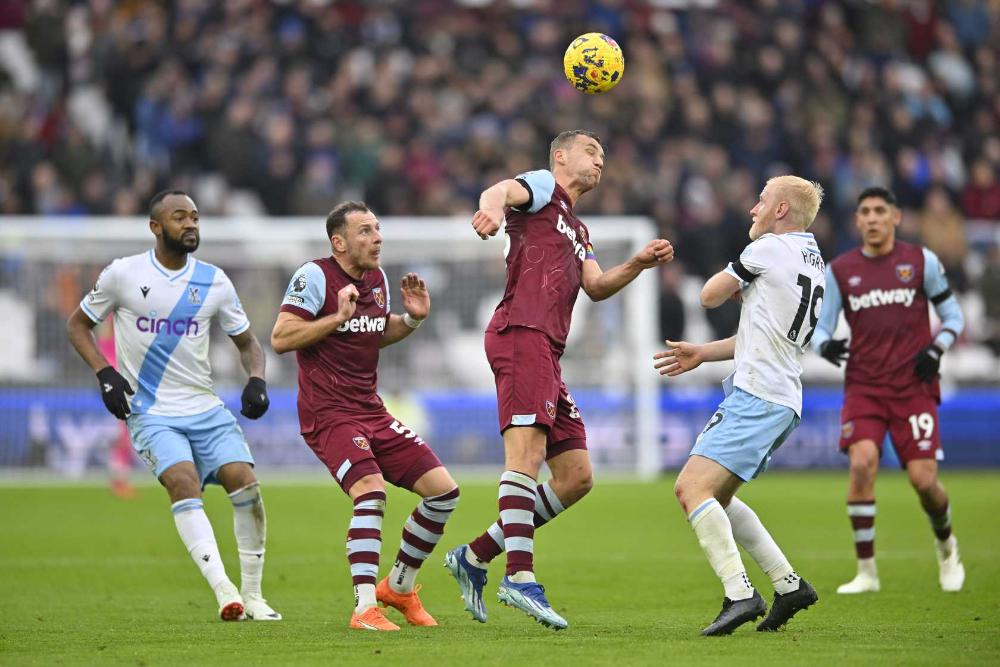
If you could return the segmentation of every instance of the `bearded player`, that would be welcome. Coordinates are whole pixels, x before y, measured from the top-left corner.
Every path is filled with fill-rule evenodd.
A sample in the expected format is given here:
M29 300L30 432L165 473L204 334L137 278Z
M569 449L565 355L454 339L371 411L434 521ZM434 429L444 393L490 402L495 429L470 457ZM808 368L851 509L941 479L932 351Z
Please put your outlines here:
M400 283L404 315L392 314L388 281L380 265L382 238L378 219L365 203L348 201L336 206L326 218L326 231L332 247L332 256L305 263L291 279L270 341L278 354L295 350L299 366L298 410L303 438L354 503L347 541L347 552L355 595L355 609L349 624L351 628L391 632L400 628L385 616L377 604L397 608L411 625L436 626L436 620L423 608L414 583L420 568L443 534L445 524L459 501L459 488L429 446L417 434L390 415L376 391L379 350L410 336L429 314L430 298L424 282L415 273L406 274ZM404 526L400 547L389 576L376 584L379 567L386 481L423 497Z
M489 562L506 550L507 570L498 590L499 602L518 608L548 627L562 630L569 625L551 606L533 572L534 531L586 495L593 483L583 420L561 377L560 358L564 350L574 304L581 287L594 302L606 299L622 289L644 270L673 259L673 248L667 240L654 240L628 261L604 273L596 260L588 230L573 211L578 198L599 184L606 154L598 136L587 130L562 131L550 144L549 170L532 171L500 182L482 192L472 226L482 239L495 235L505 221L507 238L507 283L505 293L486 330L485 350L495 377L501 430L505 451L505 468L499 483L499 519L471 543L458 546L447 554L446 565L458 583L467 609L480 623L487 620L482 594ZM537 483L542 462L546 462L553 476L543 484Z
M812 345L824 357L836 365L847 359L844 406L842 410L840 447L849 457L848 513L854 534L858 575L837 589L842 594L877 592L880 587L874 549L876 503L874 488L886 431L935 533L940 585L944 591L961 591L965 574L951 526L949 497L937 477L937 461L943 459L937 409L940 399L938 368L942 354L952 346L964 328L964 318L937 256L926 248L896 240L895 231L902 218L893 192L881 187L870 187L860 194L854 220L863 240L861 247L837 257L827 268L827 294ZM832 338L842 309L851 332L851 340ZM938 334L931 335L928 301L934 307L943 324Z
M149 226L157 242L148 252L116 260L103 271L95 287L69 318L67 328L71 344L96 373L106 408L128 426L134 448L167 491L178 534L217 598L221 620L280 620L282 616L268 605L260 593L265 551L266 522L260 487L252 469L253 459L238 423L213 391L209 359L210 325L216 320L238 348L242 365L250 377L242 396L242 414L251 419L261 418L269 406L264 378L265 358L230 279L219 268L190 256L199 247L199 212L193 200L179 189L158 193L151 201ZM204 510L202 491L206 483L222 484L232 501L236 542L239 553L242 587L238 590L226 574L211 524ZM92 329L113 312L115 316L115 346L119 372L99 349Z

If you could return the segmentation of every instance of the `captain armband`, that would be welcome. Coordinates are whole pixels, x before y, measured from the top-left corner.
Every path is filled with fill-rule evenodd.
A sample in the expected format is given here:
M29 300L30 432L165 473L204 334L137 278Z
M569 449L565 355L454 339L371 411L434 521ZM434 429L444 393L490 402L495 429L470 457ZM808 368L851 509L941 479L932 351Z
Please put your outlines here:
M741 280L747 283L751 283L756 279L757 275L748 270L738 257L737 259L730 263L733 269L733 270Z

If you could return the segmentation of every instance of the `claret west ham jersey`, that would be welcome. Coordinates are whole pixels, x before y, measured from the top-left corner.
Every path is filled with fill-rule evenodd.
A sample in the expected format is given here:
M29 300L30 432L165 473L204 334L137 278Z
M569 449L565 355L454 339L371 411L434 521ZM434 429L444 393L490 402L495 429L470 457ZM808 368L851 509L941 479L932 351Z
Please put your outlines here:
M505 212L507 241L506 261L507 267L507 282L504 295L488 327L490 331L501 332L509 326L523 326L544 332L558 348L564 349L571 321L572 313L581 285L583 262L594 257L588 229L576 216L569 196L546 169L522 174L515 178L526 187L531 195L530 201L520 208L510 208Z
M390 315L390 297L385 274L382 269L368 270L359 281L346 273L331 256L306 263L295 273L288 286L281 309L310 321L338 312L338 291L349 284L355 284L359 293L354 315L333 333L312 346L296 351L299 369L299 390L298 404L301 432L305 434L316 429L321 417L346 413L365 413L383 408L383 404L377 393L377 369L381 341Z
M914 375L914 360L918 353L931 343L928 298L951 295L943 269L935 256L920 246L896 240L893 251L884 256L868 257L858 249L847 252L830 263L830 271L838 289L843 311L851 332L846 373L846 384L848 388L886 396L896 396L907 393L922 393L938 398L940 391L938 379L920 383Z

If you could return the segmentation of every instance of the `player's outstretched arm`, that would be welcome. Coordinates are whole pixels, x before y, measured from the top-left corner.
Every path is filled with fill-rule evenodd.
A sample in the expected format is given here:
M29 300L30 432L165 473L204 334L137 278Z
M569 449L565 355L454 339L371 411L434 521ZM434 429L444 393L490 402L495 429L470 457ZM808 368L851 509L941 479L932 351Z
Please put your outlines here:
M596 260L592 255L584 262L581 283L582 288L593 301L601 301L615 294L637 277L643 270L672 261L674 254L672 243L664 239L657 239L650 242L638 253L627 261L604 272Z
M401 291L405 315L390 315L387 324L385 333L380 343L380 348L393 344L410 335L415 329L419 327L430 312L430 297L424 281L416 273L408 273L401 280Z
M497 233L504 218L504 208L514 206L520 206L529 202L531 195L523 185L514 179L506 179L488 188L481 193L479 201L479 207L472 219L472 225L475 232L484 240Z
M733 359L735 354L735 336L729 338L704 344L694 344L682 341L676 342L667 340L668 349L654 355L654 368L662 375L673 377L692 370L707 361L715 361Z
M741 284L739 280L725 270L717 273L708 280L701 291L700 300L702 307L708 309L716 308L735 295L741 290Z
M338 327L353 316L359 294L357 289L352 283L338 291L338 312L310 321L290 312L280 312L271 335L271 345L275 352L279 354L312 346L335 331Z

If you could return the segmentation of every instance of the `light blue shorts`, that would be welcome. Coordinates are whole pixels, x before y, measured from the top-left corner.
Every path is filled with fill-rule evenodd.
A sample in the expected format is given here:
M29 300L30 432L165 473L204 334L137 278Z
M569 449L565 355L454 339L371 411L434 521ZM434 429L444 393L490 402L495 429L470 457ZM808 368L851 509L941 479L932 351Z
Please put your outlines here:
M745 482L755 478L766 469L772 454L787 438L800 422L798 415L790 408L758 398L736 387L722 402L696 441L690 454L706 457L720 464Z
M195 464L202 484L219 483L215 476L216 471L226 463L243 462L253 465L254 461L244 436L234 416L223 406L218 407L195 416L163 416L148 414L133 415L128 418L127 423L135 451L157 478L170 467L185 460Z

